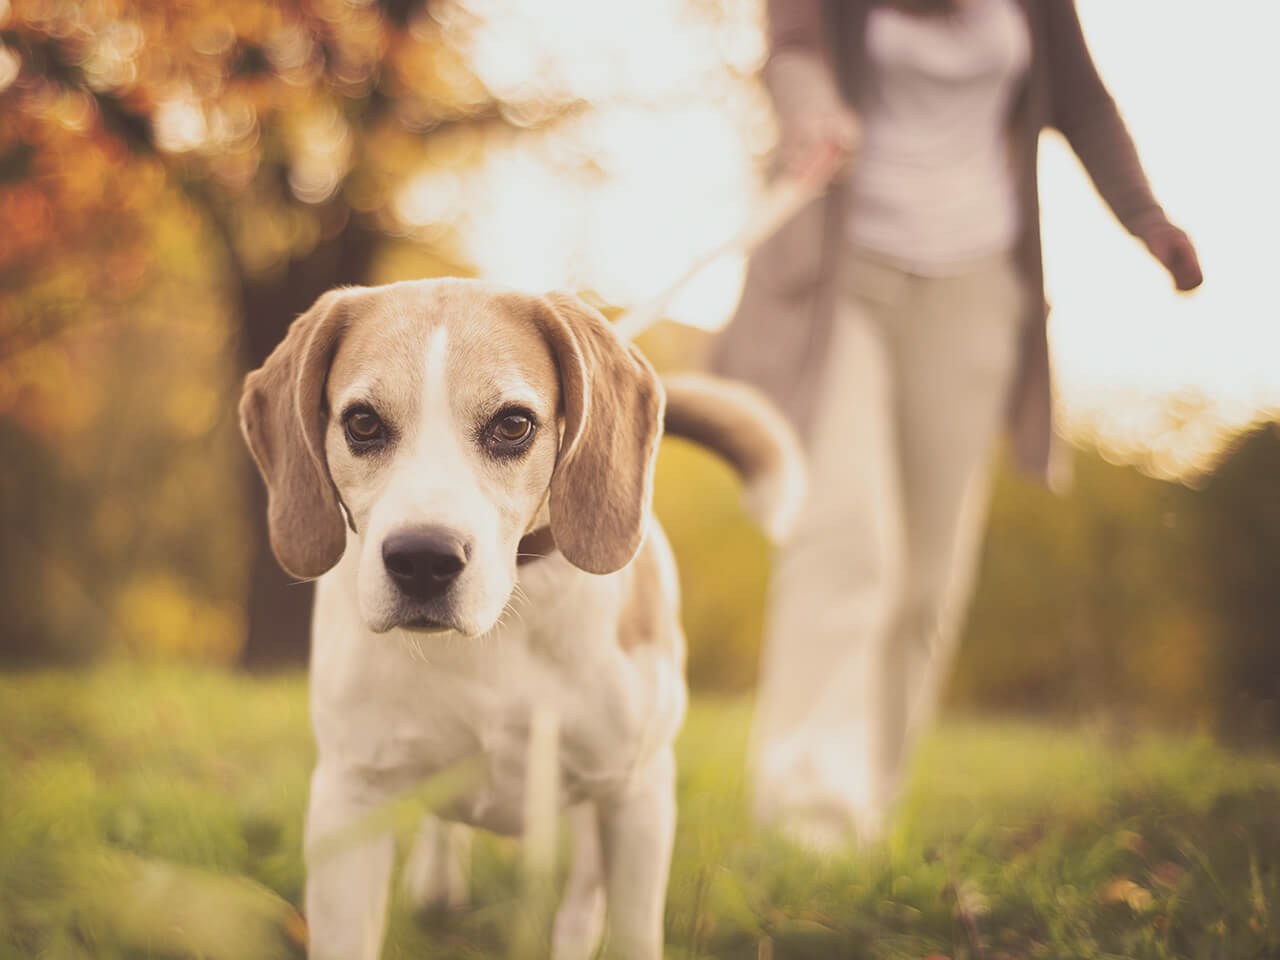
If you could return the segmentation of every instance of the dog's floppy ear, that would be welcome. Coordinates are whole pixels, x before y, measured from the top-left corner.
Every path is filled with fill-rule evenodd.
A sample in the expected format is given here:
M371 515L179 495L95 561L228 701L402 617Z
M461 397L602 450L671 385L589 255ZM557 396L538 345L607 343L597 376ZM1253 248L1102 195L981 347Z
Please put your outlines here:
M615 572L631 561L641 546L652 500L654 469L665 400L660 381L643 355L621 340L602 315L577 298L562 294L549 294L544 301L546 308L537 311L542 331L553 352L559 370L564 418L564 432L550 487L551 530L558 548L573 565L594 574Z
M324 295L292 324L286 336L259 369L247 375L239 408L242 431L267 487L269 532L273 552L285 571L298 578L314 578L327 571L341 558L347 535L325 455L324 436L328 418L323 393L329 367L347 320L341 302L345 291L333 290Z

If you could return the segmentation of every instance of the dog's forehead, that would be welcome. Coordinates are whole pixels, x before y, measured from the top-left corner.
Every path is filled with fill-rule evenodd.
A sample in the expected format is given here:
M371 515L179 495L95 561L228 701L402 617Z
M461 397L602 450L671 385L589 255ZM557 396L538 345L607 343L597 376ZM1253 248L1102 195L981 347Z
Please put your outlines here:
M540 393L555 392L558 384L552 354L535 320L538 303L537 299L468 281L416 281L352 292L345 305L351 318L329 374L329 399L335 404L351 391L409 405L421 394L428 374L428 348L433 342L445 344L444 371L452 389L468 392L500 393L511 383L525 384Z

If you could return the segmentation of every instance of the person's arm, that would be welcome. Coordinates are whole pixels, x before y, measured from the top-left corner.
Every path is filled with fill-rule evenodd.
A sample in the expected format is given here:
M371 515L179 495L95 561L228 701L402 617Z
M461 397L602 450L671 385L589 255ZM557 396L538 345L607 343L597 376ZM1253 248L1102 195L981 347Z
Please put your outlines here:
M821 0L769 0L767 7L769 54L763 73L764 82L773 102L779 125L778 168L785 173L797 173L816 154L826 149L847 155L856 145L858 129L856 117L839 94L825 36Z
M766 10L770 55L774 56L786 50L803 51L816 55L825 61L827 56L821 0L769 0Z
M1193 290L1203 279L1195 250L1186 234L1171 223L1153 195L1130 134L1089 53L1073 0L1046 0L1049 35L1051 123L1062 132L1087 171L1101 196L1127 230L1144 242L1153 255L1167 268L1179 290Z

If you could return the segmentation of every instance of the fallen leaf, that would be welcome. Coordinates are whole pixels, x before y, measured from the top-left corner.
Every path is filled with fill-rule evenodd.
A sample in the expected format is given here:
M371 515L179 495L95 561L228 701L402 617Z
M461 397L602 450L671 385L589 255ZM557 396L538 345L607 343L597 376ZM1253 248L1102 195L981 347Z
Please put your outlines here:
M295 910L286 920L284 925L286 934L294 943L303 948L309 947L309 931L304 917Z
M1118 877L1110 881L1104 889L1102 898L1105 902L1114 903L1125 903L1136 912L1144 912L1152 906L1154 898L1150 891L1128 878Z
M1167 861L1156 866L1152 872L1153 879L1162 886L1169 888L1176 887L1185 874L1185 869L1176 864Z
M1130 891L1137 886L1130 878L1116 877L1107 883L1103 891L1103 901L1110 903L1127 902Z
M1126 900L1131 909L1137 912L1145 912L1153 906L1154 902L1154 898L1150 891L1139 885L1135 884L1132 890L1130 890Z

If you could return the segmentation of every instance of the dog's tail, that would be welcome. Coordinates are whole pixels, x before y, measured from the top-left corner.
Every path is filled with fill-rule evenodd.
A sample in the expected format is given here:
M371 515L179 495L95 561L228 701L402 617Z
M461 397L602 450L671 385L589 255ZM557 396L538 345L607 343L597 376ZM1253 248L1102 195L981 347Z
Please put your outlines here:
M776 543L787 536L794 524L808 487L804 456L796 434L777 409L759 392L743 383L700 374L680 374L663 377L667 399L664 425L667 434L686 438L724 457L744 479L744 504L764 532Z

